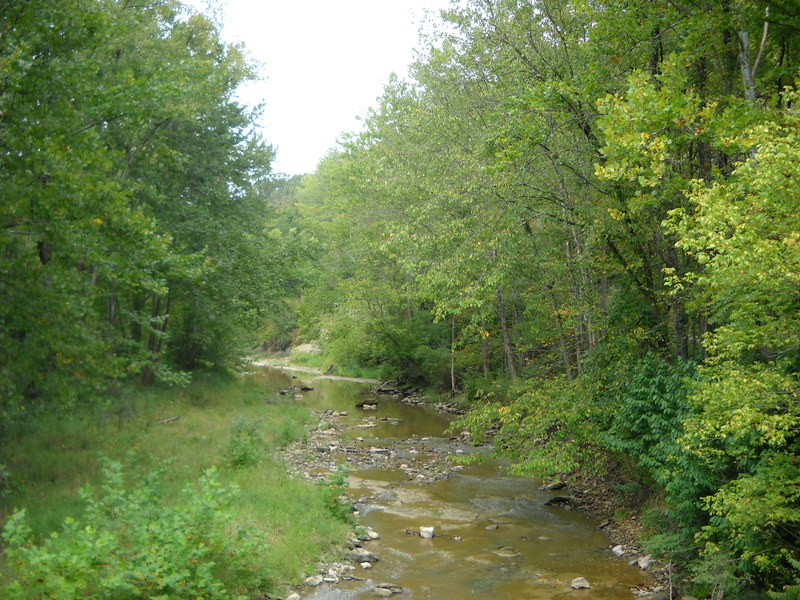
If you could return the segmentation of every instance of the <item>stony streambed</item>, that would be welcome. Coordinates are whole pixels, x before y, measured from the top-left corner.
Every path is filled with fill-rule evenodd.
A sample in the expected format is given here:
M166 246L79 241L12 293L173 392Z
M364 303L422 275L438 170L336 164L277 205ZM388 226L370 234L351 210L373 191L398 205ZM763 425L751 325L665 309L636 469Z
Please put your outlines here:
M304 440L288 445L283 456L295 473L311 480L322 480L345 464L350 474L350 495L355 504L359 524L350 540L348 552L339 563L321 565L289 599L336 600L379 597L440 598L480 597L548 599L574 597L622 600L655 594L668 598L667 571L641 553L625 530L592 521L575 508L603 508L605 501L602 491L584 483L572 489L542 490L532 481L507 476L494 464L464 467L449 458L476 451L465 432L451 437L442 434L450 418L442 413L454 410L453 405L441 405L438 410L409 406L422 401L414 397L364 394L365 386L353 388L337 382L325 382L310 375L290 380L284 394L313 408L320 421ZM553 498L565 500L546 507Z
M285 449L283 456L295 473L311 480L323 480L340 465L348 465L349 470L376 469L399 469L411 480L432 483L464 468L447 459L449 457L471 451L466 437L459 441L414 436L401 440L390 440L375 444L361 435L382 425L397 425L402 422L398 417L360 416L356 424L348 426L343 423L343 418L352 416L350 412L328 410L318 413L320 425L311 430L306 440L294 442ZM345 433L356 433L355 437L348 437Z

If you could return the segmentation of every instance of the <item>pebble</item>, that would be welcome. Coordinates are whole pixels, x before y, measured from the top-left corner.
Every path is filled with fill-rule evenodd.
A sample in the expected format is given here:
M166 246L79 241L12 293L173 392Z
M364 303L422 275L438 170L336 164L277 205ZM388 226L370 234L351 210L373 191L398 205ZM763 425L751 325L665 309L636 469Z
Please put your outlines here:
M520 553L516 552L513 548L507 547L499 547L501 548L489 551L493 554L502 558L515 558L520 556Z
M617 545L612 548L612 552L617 556L621 556L625 554L625 549L623 545Z
M295 592L286 597L286 599L284 600L301 600L301 596L297 593Z
M360 565L362 569L370 569L372 568L372 564L369 562L361 562Z
M434 536L434 527L420 527L419 529L420 537L427 539L433 538Z

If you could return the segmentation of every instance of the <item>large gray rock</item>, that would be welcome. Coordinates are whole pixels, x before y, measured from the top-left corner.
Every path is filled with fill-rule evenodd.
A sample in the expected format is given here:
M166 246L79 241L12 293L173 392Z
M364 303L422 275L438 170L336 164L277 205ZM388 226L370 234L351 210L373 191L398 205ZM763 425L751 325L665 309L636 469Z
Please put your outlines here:
M360 531L357 537L359 541L371 541L380 539L380 535L371 528L367 527Z
M347 554L348 558L353 562L361 563L362 562L376 562L380 559L373 553L363 548L355 548L348 551Z
M554 491L562 489L566 487L566 483L562 482L556 482L548 484L542 486L541 489L549 491Z
M399 594L403 592L403 588L397 584L385 583L381 583L376 586L374 591L381 597L388 597L395 594ZM388 595L386 594L388 591Z
M546 503L545 501L545 506L568 506L572 504L573 498L569 496L557 496L559 495L551 497Z
M571 585L572 589L591 589L591 586L587 580L583 577L579 577L572 580Z

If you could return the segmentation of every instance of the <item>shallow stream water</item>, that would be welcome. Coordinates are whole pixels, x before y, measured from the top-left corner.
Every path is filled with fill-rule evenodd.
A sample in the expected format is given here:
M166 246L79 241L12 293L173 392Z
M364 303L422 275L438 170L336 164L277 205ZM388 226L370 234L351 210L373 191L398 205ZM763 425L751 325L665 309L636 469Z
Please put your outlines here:
M540 490L540 481L508 475L500 462L491 460L478 465L469 466L436 483L420 483L398 469L367 468L350 470L350 494L359 508L359 523L374 529L382 538L363 545L381 559L368 570L358 569L352 573L362 581L348 581L304 590L302 598L316 600L374 599L374 586L383 582L401 585L404 591L394 598L456 600L469 598L508 599L632 600L631 587L651 582L649 574L612 555L609 541L596 522L577 511L543 505L555 493ZM318 379L312 374L283 372L267 369L257 375L276 387L304 385L315 388L296 400L316 411L348 411L345 423L350 424L345 435L353 439L361 436L369 447L390 447L402 453L404 440L425 438L425 445L453 445L445 431L452 417L425 407L415 407L382 397L374 414L378 419L376 428L354 429L361 417L354 404L364 399L365 384ZM422 527L435 527L435 536L431 540L408 534ZM585 577L593 588L574 591L569 584L575 577ZM380 422L380 417L390 417L401 422Z

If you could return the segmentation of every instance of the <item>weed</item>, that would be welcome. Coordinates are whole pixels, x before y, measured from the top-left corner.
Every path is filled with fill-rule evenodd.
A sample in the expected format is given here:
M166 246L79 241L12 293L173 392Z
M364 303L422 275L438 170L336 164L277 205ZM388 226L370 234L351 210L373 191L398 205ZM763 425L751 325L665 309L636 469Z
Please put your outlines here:
M324 480L320 484L324 494L325 506L334 517L343 522L350 522L353 508L352 502L347 498L346 494L348 487L348 471L346 467L339 465L336 471L333 472Z
M263 437L260 430L262 425L261 420L255 420L244 417L240 417L234 426L231 439L228 444L227 453L228 462L233 466L237 468L249 467L257 463L264 450L264 446Z

